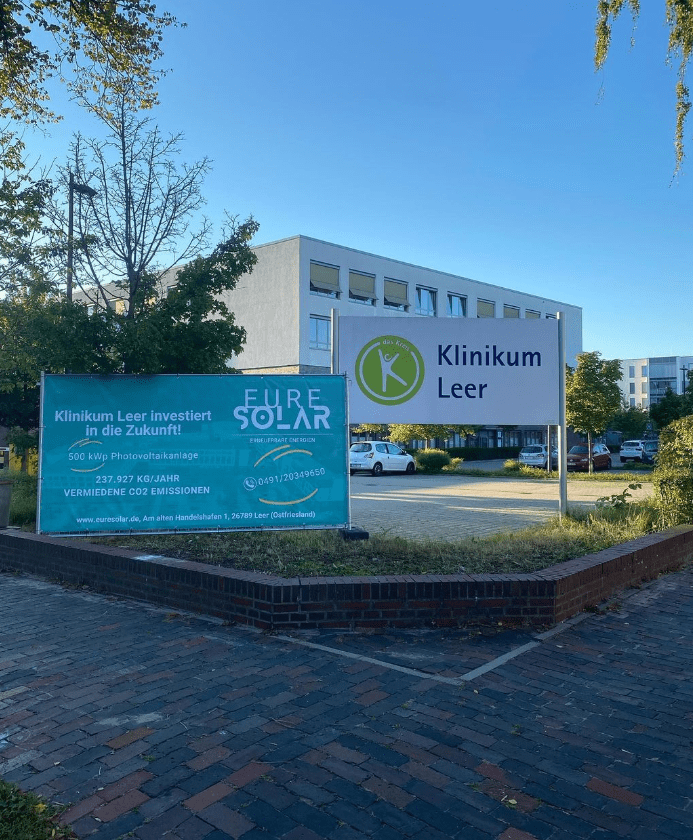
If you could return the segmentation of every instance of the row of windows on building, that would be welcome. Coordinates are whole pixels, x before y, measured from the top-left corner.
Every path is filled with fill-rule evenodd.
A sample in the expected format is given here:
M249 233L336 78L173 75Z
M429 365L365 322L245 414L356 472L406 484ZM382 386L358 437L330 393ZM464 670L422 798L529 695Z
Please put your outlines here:
M341 298L339 267L311 261L310 266L310 290L312 294L337 299ZM375 306L377 302L375 287L376 281L375 275L349 270L349 280L348 299L352 302L364 305ZM385 308L403 312L410 312L412 307L407 282L385 277L384 282L383 304ZM414 291L413 311L417 315L435 317L439 314L439 295L437 289L417 284ZM467 296L448 292L444 298L446 315L450 317L468 317ZM477 298L477 318L496 318L496 302ZM503 318L521 318L520 307L512 305L503 305ZM541 312L533 310L525 309L525 318L542 318ZM547 319L556 316L547 314Z
M658 364L652 364L651 369L646 365L640 365L640 396L649 399L651 405L657 404L669 389L676 393L677 385L675 373L675 357L657 359ZM628 385L629 403L631 407L637 406L635 397L637 391L636 374L637 365L628 365ZM648 399L637 402L641 407L647 407ZM681 386L685 388L685 380Z
M447 449L464 446L486 448L519 447L528 445L545 443L547 434L546 428L540 429L535 428L521 429L503 429L491 427L483 427L474 434L463 436L455 434L448 438L437 438L426 440L412 440L407 443L407 448L418 449L425 449L430 447ZM352 431L351 436L352 441L364 440L374 437L372 433L359 433Z

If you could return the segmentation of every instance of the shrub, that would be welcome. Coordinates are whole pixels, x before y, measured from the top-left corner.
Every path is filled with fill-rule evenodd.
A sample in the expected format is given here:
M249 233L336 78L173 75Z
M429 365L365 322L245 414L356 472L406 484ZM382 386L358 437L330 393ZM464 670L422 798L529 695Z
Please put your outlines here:
M628 469L631 471L651 471L653 467L649 464L637 461L628 464Z
M10 524L20 526L32 524L36 522L37 500L37 476L21 472L9 471L9 477L13 479L13 483L10 507Z
M513 459L509 459L504 462L503 467L504 470L509 470L519 472L520 470L520 465L519 461Z
M529 477L537 479L544 479L548 477L557 477L558 472L554 470L550 474L545 468L526 465L523 464L519 466L519 472L521 476Z
M440 449L425 449L416 451L417 468L425 472L438 472L451 463L451 458L448 452Z
M442 469L447 472L456 472L463 462L463 458L452 458L449 465L446 466Z
M693 522L693 414L670 423L661 431L656 470L653 475L654 498L664 527Z
M487 447L451 447L446 450L452 457L461 457L467 462L475 460L495 460L503 458L517 458L521 449L518 445L514 447L497 447L493 448Z

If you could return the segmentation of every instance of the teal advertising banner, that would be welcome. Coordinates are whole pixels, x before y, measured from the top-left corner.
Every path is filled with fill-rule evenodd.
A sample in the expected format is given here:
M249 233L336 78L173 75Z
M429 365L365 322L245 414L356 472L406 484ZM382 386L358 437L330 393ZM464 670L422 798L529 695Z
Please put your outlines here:
M343 376L260 376L238 375L214 376L110 376L46 375L42 378L38 533L65 534L255 529L337 528L349 525L346 396Z

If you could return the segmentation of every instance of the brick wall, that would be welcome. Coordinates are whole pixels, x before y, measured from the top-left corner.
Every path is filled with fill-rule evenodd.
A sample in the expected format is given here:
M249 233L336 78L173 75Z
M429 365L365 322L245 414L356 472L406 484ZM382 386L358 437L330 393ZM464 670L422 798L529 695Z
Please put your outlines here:
M447 626L504 621L540 626L557 623L626 589L678 568L693 559L693 526L681 526L529 574L488 575L351 577L287 579L162 557L152 557L133 551L47 537L9 529L0 531L0 570L23 572L70 584L87 586L96 591L138 599L168 607L203 613L264 629Z

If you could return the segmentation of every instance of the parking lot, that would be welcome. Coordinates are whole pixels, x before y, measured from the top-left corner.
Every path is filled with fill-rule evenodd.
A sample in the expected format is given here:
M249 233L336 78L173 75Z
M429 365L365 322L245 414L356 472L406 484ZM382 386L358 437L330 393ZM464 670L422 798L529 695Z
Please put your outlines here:
M540 480L452 475L396 474L374 477L366 473L358 473L351 477L351 500L352 524L375 534L385 534L413 539L431 539L454 540L471 536L486 536L496 533L520 530L549 520L558 515L558 479ZM568 479L568 507L593 507L598 498L620 493L628 487L628 482L572 480ZM634 499L647 497L652 489L649 482L631 494ZM503 464L499 462L484 462L489 470Z

